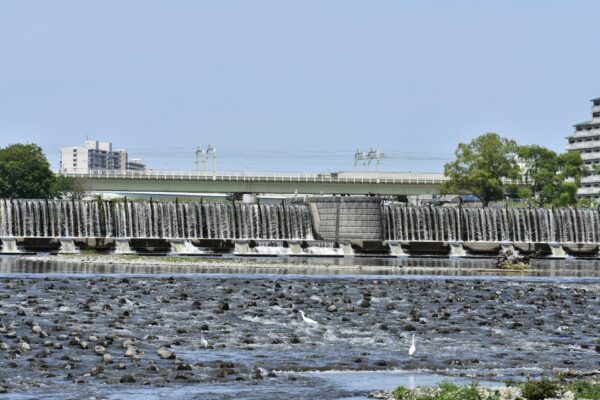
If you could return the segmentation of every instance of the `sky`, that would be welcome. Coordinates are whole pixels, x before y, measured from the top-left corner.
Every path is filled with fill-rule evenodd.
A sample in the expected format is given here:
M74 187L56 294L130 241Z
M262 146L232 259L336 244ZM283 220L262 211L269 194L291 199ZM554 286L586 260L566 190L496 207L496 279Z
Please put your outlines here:
M311 172L352 170L356 148L382 151L381 171L442 172L444 163L452 159L455 146L491 130L524 144L539 144L563 152L566 137L573 132L572 124L591 119L590 99L600 97L600 55L597 30L600 2L594 0L410 1L388 0L226 0L140 0L64 1L0 0L0 146L16 143L38 143L57 169L60 146L82 145L86 138L113 142L114 147L127 149L130 157L140 157L155 170L195 170L195 148L213 145L217 150L216 169L223 171L272 171Z

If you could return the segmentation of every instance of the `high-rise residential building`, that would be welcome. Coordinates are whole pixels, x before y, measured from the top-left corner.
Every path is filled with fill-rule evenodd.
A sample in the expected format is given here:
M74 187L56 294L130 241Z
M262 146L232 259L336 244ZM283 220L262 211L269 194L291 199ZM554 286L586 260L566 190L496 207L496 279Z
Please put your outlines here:
M89 171L110 170L125 171L129 170L128 153L124 150L113 150L111 142L102 142L95 140L86 140L84 146L76 146L61 148L60 167L60 172L71 172L88 173ZM133 165L133 170L140 170L138 165L143 165L140 159L134 159L138 162Z
M575 131L573 135L567 137L568 141L566 148L569 151L577 151L581 153L581 157L589 170L588 175L583 177L578 192L578 197L583 198L589 198L597 204L600 200L600 163L600 98L596 98L592 100L592 119L574 125Z

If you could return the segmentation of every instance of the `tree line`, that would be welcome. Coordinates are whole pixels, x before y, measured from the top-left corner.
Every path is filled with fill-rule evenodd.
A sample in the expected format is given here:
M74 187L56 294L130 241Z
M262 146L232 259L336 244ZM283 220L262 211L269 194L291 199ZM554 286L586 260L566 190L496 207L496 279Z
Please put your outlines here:
M541 207L552 207L587 206L591 205L590 200L577 201L577 190L581 179L588 171L578 152L567 152L559 154L542 146L536 145L518 145L516 141L502 137L492 132L480 136L467 143L460 143L455 151L455 160L444 165L444 175L450 179L442 186L442 194L474 194L480 198L485 207L492 201L503 200L507 198L523 199L530 205ZM519 184L507 184L508 180L519 181Z
M33 199L48 198L58 198L81 199L85 193L85 181L69 177L58 176L51 170L50 165L41 148L34 144L13 144L0 149L0 198L29 198Z

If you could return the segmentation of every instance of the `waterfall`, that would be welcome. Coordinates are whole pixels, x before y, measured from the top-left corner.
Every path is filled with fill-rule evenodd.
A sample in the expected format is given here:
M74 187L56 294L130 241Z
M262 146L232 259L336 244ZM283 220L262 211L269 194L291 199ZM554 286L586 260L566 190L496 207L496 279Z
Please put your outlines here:
M16 238L7 237L3 237L1 240L2 244L2 253L18 253L20 252L17 246Z
M59 253L62 254L72 254L79 253L79 249L77 248L75 244L74 239L70 238L59 238L60 246Z
M118 238L120 239L115 239L115 249L114 253L117 254L132 254L136 253L131 249L128 239L122 239Z
M19 199L0 199L0 237L101 237L134 238L197 239L253 239L276 240L292 239L301 240L313 240L312 222L308 206L302 204L270 205L185 202L181 203L165 202L127 201L86 201Z
M314 241L310 241L306 250L306 254L311 255L334 256L340 256L344 255L343 251L339 248L335 248L335 242L325 241L316 240Z
M284 247L282 241L270 240L256 240L256 246L252 250L253 253L264 255L287 255L293 253L289 247Z
M600 243L600 213L594 209L558 209L554 210L538 208L509 208L491 207L487 208L403 206L385 205L382 212L385 239L393 241L485 241L500 242L504 241L533 243L538 242L546 243L551 242L563 243L567 242L584 243Z
M178 254L199 254L201 253L200 249L195 246L188 240L175 239L170 240L171 249L171 253Z

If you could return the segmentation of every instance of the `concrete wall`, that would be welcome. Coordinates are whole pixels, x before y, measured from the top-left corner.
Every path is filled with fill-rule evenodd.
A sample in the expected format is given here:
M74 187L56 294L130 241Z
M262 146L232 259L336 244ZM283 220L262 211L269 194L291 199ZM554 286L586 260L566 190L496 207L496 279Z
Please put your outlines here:
M310 205L311 214L313 217L313 227L318 238L329 240L383 240L383 230L381 208L381 199L366 197L314 197L307 200Z

